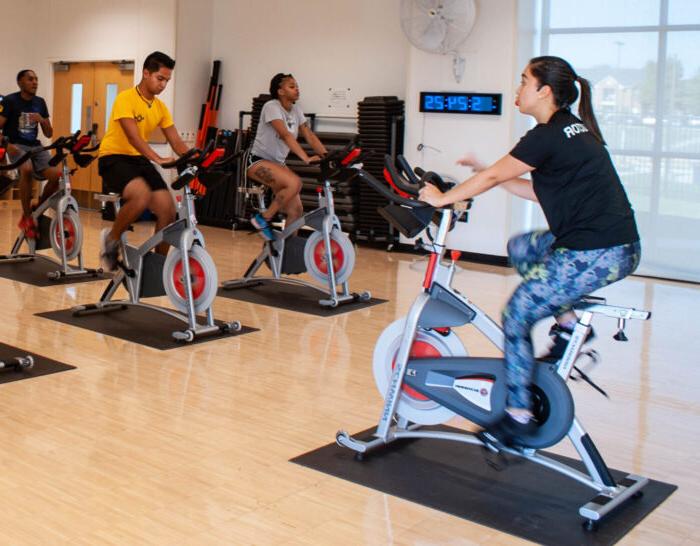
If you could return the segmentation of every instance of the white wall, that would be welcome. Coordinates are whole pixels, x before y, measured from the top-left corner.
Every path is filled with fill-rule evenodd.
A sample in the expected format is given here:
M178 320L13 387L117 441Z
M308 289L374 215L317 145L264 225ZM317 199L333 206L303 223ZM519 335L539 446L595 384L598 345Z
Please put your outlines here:
M34 60L34 53L35 45L33 39L27 39L27 33L26 28L19 24L8 24L8 21L28 21L32 19L38 4L38 0L26 0L22 2L14 2L10 0L0 0L0 12L3 18L3 24L0 33L0 95L6 95L18 91L16 80L16 74L22 69L32 67ZM44 83L40 80L40 86Z
M146 55L154 50L160 50L171 55L175 53L175 28L176 0L47 0L0 0L0 11L3 15L3 30L0 36L0 50L5 58L2 62L2 84L6 86L9 79L14 84L14 74L21 68L34 68L40 80L39 95L45 98L50 110L52 109L52 63L60 61L136 60L135 78L140 79L140 68ZM173 106L173 86L169 86L161 97L169 107ZM5 52L8 47L11 51L24 50L31 53L9 59ZM16 84L10 90L16 91Z
M471 174L471 170L454 165L456 160L467 152L473 153L483 162L493 162L508 152L516 140L512 131L514 116L519 115L513 106L516 81L515 76L518 72L516 65L517 9L515 0L482 0L477 3L477 19L471 34L460 49L467 63L462 83L456 83L452 71L452 58L423 52L414 48L410 50L406 90L407 112L405 155L412 164L463 180ZM512 199L504 190L496 189L476 197L468 223L458 225L451 234L448 242L451 247L471 252L506 256L505 244L512 231L517 231L520 226L512 226ZM503 94L502 116L491 116L448 114L425 114L418 111L419 91L454 91L495 92ZM426 144L441 151L425 148L419 153L416 146L420 143Z
M467 65L462 84L454 83L450 58L421 52L410 45L402 33L399 20L399 0L306 0L297 3L284 0L101 0L0 0L0 9L7 21L32 21L34 32L28 42L24 25L6 25L0 35L0 77L1 93L14 91L16 70L34 66L40 78L40 94L52 105L52 62L59 61L134 59L136 63L136 78L141 77L139 68L146 54L157 48L177 58L174 80L162 97L172 109L180 132L195 131L214 59L222 60L223 93L218 125L235 129L239 110L250 110L252 97L267 90L270 77L278 71L291 71L301 84L301 107L308 112L327 112L329 88L349 88L351 104L369 95L396 95L406 100L407 117L405 154L411 162L464 180L469 171L454 165L455 158L470 150L486 161L493 161L508 151L522 132L522 126L513 131L517 114L513 107L514 89L522 60L518 56L518 2L514 0L478 0L477 24L462 49ZM508 235L522 228L523 206L499 189L478 197L468 224L457 227L451 245L462 250L503 256ZM418 113L418 93L424 89L503 92L503 116L497 117L425 114ZM355 130L352 122L322 122L321 129ZM442 151L416 152L416 145L422 142Z
M205 101L212 65L212 58L213 0L177 0L177 24L176 31L177 41L175 51L176 66L175 75L173 115L178 129L181 133L195 133L199 121L201 104Z
M291 72L298 80L301 90L300 106L306 111L320 114L327 111L328 88L351 88L350 95L353 104L367 95L404 95L408 44L400 28L397 0L306 0L299 2L284 0L214 0L214 27L212 37L212 57L222 60L223 82L224 86L219 125L230 128L237 127L239 110L250 110L252 98L268 90L270 78L277 72ZM352 122L347 130L355 130Z

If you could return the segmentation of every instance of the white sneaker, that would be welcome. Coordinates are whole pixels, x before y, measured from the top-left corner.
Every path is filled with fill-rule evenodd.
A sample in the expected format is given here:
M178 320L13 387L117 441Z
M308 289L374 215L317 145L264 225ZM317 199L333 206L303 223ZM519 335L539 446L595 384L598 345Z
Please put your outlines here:
M119 249L118 242L110 239L109 235L112 229L108 228L104 228L101 232L100 237L100 261L102 266L105 271L115 271L118 266Z

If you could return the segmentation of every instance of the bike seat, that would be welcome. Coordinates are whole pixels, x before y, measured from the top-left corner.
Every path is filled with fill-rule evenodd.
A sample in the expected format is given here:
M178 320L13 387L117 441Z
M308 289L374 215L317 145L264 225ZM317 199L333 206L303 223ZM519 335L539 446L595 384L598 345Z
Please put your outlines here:
M121 197L119 194L113 193L107 194L95 194L94 199L101 202L101 203L112 202L116 203L120 201Z
M264 185L259 183L250 181L246 186L239 186L237 189L238 192L248 195L261 195L265 193L267 189Z

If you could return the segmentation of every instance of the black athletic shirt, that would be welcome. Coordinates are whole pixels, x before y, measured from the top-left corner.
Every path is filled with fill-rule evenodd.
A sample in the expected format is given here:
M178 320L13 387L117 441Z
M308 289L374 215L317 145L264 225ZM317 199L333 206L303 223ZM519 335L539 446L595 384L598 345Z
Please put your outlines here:
M639 238L632 208L606 148L589 132L581 121L568 110L558 110L546 124L539 124L524 135L516 146L511 150L510 155L534 168L532 172L533 188L543 210L551 231L556 237L553 248L562 247L574 250L588 250L606 248L636 242Z
M23 99L20 92L16 92L5 96L1 104L2 108L0 115L7 119L3 128L3 132L12 144L21 144L29 146L36 146L40 144L38 137L38 123L25 124L21 117L21 113L38 113L44 118L49 118L49 111L43 98L36 96L32 97L29 101Z

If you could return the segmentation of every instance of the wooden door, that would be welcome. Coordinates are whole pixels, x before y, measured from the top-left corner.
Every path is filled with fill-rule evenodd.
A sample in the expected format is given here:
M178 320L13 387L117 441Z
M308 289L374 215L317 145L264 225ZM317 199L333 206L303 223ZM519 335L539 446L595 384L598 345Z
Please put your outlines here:
M85 62L81 63L56 64L54 72L54 98L53 113L55 137L71 134L78 129L84 132L94 130L98 140L105 135L108 116L111 112L111 107L116 95L134 84L133 64L112 62ZM81 206L93 207L92 194L102 191L102 183L97 171L97 163L95 160L88 169L79 169L72 178L72 187Z

